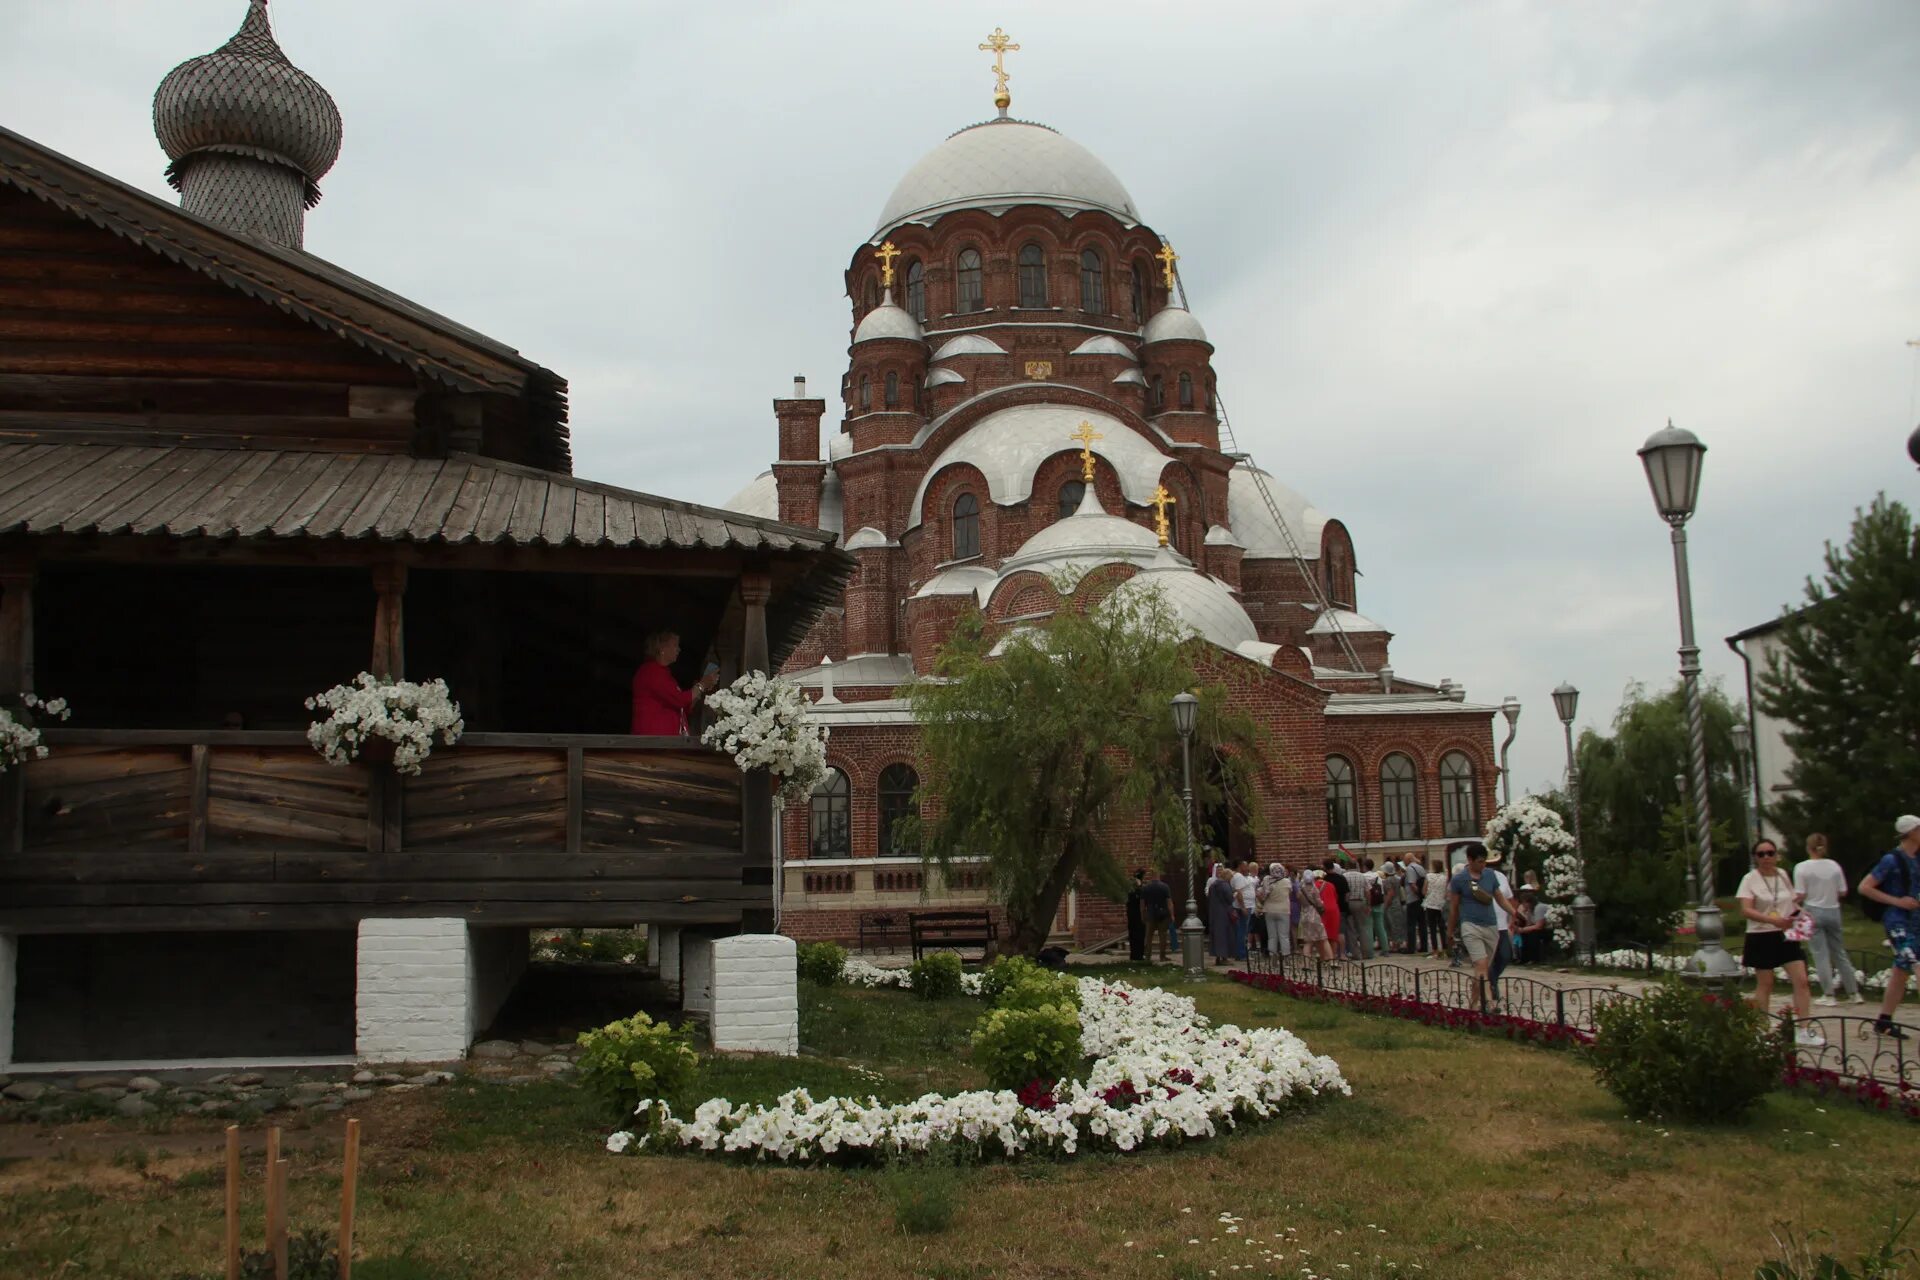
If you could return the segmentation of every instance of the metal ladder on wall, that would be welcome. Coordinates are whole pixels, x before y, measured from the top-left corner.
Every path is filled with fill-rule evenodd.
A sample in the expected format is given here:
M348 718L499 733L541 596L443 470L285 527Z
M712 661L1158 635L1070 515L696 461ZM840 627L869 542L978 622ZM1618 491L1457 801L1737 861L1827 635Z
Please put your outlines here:
M1244 464L1274 524L1278 529L1294 564L1319 610L1319 618L1327 622L1342 654L1353 672L1364 672L1365 668L1341 625L1335 610L1268 486L1265 474L1255 462L1250 452L1239 450L1233 435L1225 404L1216 387L1213 394L1214 409L1219 420L1219 429L1223 452L1237 463ZM1189 311L1183 278L1176 268L1174 278L1180 306Z

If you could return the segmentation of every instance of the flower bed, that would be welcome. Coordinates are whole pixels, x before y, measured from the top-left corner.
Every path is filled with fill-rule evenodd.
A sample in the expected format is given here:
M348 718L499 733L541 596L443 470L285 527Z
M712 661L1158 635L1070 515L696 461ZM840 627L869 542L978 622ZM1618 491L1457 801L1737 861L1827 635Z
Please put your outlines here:
M1369 995L1332 991L1308 983L1270 974L1257 974L1236 970L1229 973L1230 978L1250 986L1299 999L1338 1004L1360 1012L1381 1014L1443 1028L1503 1035L1509 1039L1552 1047L1571 1047L1591 1043L1592 1035L1574 1028L1506 1014L1483 1013L1395 995Z
M1635 972L1682 973L1691 969L1690 957L1653 952L1649 963L1649 952L1623 949L1595 955L1594 967L1626 970ZM1869 973L1858 973L1861 990L1885 991L1891 969L1882 969ZM1784 970L1775 970L1776 978L1784 980L1786 975ZM1751 975L1754 971L1742 965L1743 975ZM1811 978L1813 965L1809 956L1809 970Z
M1811 1094L1824 1099L1835 1098L1852 1102L1872 1110L1902 1117L1911 1121L1920 1121L1920 1090L1888 1086L1875 1081L1847 1077L1829 1069L1804 1067L1790 1061L1782 1075L1782 1086L1787 1089Z
M1035 1083L1023 1089L932 1094L896 1106L841 1096L816 1100L803 1089L784 1094L773 1106L734 1106L725 1098L710 1099L683 1121L662 1102L645 1100L635 1112L651 1120L649 1132L617 1131L606 1142L610 1152L685 1149L791 1163L850 1162L949 1148L977 1157L1073 1154L1085 1149L1129 1151L1213 1137L1245 1120L1265 1119L1324 1092L1351 1093L1332 1058L1311 1055L1299 1038L1284 1030L1210 1025L1189 997L1081 978L1081 1034L1091 1065L1082 1079ZM902 985L891 971L849 960L846 980L865 986Z
M850 985L869 989L892 988L911 990L913 985L911 972L906 968L883 968L856 957L847 957L840 974L840 979ZM982 975L978 973L963 973L960 980L962 993L969 996L982 995Z

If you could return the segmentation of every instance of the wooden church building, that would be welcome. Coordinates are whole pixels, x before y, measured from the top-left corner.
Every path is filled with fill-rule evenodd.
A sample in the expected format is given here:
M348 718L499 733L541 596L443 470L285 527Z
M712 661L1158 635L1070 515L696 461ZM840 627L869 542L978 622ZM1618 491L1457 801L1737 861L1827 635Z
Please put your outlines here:
M690 740L629 737L629 685L646 631L677 628L686 683L712 658L724 674L778 667L844 585L853 561L820 531L629 491L572 475L565 380L514 350L306 252L302 223L342 142L334 101L277 46L259 0L232 41L168 74L153 112L178 207L0 128L0 708L32 693L69 702L72 719L43 731L48 754L0 773L0 1070L95 1062L448 1058L491 1019L525 963L529 926L653 923L670 939L773 929L772 813L767 785ZM364 761L333 768L308 744L306 698L362 673L448 682L468 729L412 778Z

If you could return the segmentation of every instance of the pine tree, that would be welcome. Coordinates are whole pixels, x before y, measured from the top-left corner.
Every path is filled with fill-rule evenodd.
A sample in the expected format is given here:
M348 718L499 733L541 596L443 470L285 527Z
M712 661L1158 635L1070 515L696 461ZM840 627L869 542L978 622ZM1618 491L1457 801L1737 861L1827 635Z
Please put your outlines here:
M1920 810L1920 623L1920 531L1906 507L1879 494L1865 511L1857 510L1846 548L1825 547L1825 580L1807 579L1804 607L1789 616L1775 660L1758 676L1756 700L1763 710L1790 726L1783 735L1795 758L1787 774L1791 790L1771 807L1771 817L1793 837L1823 830L1852 879L1857 879L1894 840L1893 819Z
M1185 868L1180 742L1171 718L1170 699L1188 688L1200 698L1192 766L1198 812L1216 795L1216 783L1244 807L1250 798L1249 774L1260 766L1258 731L1248 716L1228 709L1224 686L1202 684L1195 665L1201 642L1187 640L1157 591L1114 593L1095 606L1092 586L1063 592L1058 610L1043 624L1007 632L986 627L977 614L961 623L937 661L933 679L917 683L910 694L922 731L927 816L918 831L924 858L946 869L956 858L985 856L997 897L1006 904L1011 952L1033 955L1044 945L1063 894L1078 881L1117 899L1125 894L1129 875L1114 854L1115 838L1150 821L1160 864L1170 870Z

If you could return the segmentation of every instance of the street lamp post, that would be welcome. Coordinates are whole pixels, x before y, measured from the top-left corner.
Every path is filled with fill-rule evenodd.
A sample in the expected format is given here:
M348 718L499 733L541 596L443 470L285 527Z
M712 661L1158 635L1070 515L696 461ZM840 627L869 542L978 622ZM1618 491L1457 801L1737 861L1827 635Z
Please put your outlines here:
M1191 779L1190 748L1199 701L1193 694L1184 691L1172 698L1172 709L1175 726L1182 742L1183 790L1187 902L1186 915L1181 927L1181 949L1183 966L1188 979L1204 978L1204 950L1202 926L1198 913L1194 886L1196 871L1193 833L1194 811Z
M1752 785L1753 778L1752 733L1747 723L1743 719L1732 726L1731 733L1742 789L1742 806L1746 819L1747 840L1750 845L1761 837L1757 827L1758 821Z
M1508 724L1508 733L1500 748L1500 763L1502 779L1503 805L1512 805L1511 786L1511 774L1508 765L1508 753L1517 733L1517 723L1521 710L1521 703L1512 695L1506 695L1500 708Z
M1717 979L1737 977L1742 971L1723 947L1724 928L1716 898L1699 648L1695 642L1685 525L1696 507L1705 447L1692 433L1670 425L1652 435L1639 452L1658 512L1671 528L1681 640L1679 659L1687 704L1698 874L1697 949L1691 961L1695 975Z
M1579 691L1569 682L1564 682L1551 693L1556 711L1563 725L1566 747L1568 788L1574 823L1575 858L1577 867L1576 894L1573 904L1576 951L1581 963L1591 964L1595 949L1595 919L1596 905L1589 895L1585 870L1578 771L1571 730L1577 710Z
M1685 832L1691 829L1689 786L1687 775L1683 772L1674 775L1681 810L1683 843L1685 836ZM1686 872L1686 885L1687 901L1698 904L1698 893L1696 871L1693 861L1688 860Z

